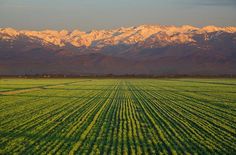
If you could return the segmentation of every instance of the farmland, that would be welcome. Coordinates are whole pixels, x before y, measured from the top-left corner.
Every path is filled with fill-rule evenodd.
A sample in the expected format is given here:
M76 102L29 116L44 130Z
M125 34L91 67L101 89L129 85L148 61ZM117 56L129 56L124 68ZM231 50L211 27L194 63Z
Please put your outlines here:
M161 153L166 154L234 154L236 151L236 79L193 79L188 79L0 79L0 154L104 154L157 154Z

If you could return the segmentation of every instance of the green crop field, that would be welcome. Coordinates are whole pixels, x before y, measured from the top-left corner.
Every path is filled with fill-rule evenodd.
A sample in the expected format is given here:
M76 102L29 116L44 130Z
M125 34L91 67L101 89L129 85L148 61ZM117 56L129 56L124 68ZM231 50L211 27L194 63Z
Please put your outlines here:
M193 79L188 79L0 79L0 154L87 154L189 154L236 154L236 79Z

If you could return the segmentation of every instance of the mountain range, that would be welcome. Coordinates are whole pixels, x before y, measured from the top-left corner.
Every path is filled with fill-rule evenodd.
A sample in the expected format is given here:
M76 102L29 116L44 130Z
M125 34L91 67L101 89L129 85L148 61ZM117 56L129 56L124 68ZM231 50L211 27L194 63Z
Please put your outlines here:
M0 28L0 75L23 75L50 74L73 75L104 75L108 74L119 75L125 75L129 74L136 75L154 75L158 76L175 75L236 75L236 27L224 27L208 26L200 28L187 25L181 26L142 25L141 25L133 27L121 28L110 30L95 30L88 32L77 30L71 31L63 30L59 31L53 30L36 31L22 30L18 30L11 28Z

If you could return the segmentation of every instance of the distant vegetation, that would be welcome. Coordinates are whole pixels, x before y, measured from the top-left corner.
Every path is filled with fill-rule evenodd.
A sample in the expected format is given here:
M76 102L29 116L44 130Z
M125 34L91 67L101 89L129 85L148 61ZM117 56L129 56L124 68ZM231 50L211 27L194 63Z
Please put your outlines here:
M94 78L86 79L26 79L2 78L0 84L0 154L92 154L157 154L161 153L168 154L235 154L236 148L236 79L195 79L191 78L179 79L172 78L166 79L98 79Z
M28 74L25 74L21 75L0 75L0 78L236 78L236 75L224 74L226 75L197 75L199 74L191 75L179 74L161 75L143 74L123 74L119 75L113 74L89 74L85 75L67 74L31 74L33 75Z

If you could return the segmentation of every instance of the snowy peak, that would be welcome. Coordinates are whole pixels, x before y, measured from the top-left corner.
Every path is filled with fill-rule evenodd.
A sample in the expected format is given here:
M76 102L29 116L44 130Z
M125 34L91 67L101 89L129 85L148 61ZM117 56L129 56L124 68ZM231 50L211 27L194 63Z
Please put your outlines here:
M187 25L179 26L141 25L133 27L125 27L109 30L94 30L87 32L82 31L78 29L72 31L62 30L58 31L52 30L37 31L21 30L17 30L10 28L6 28L0 29L0 75L23 75L27 74L32 75L38 74L85 75L103 75L107 74L122 75L132 74L143 75L223 75L236 75L236 27L224 27L208 26L199 28Z
M208 26L201 28L194 27L189 25L184 25L179 27L175 26L146 25L139 25L141 26L129 27L126 28L122 27L117 29L109 30L95 30L88 32L84 32L79 30L75 30L71 32L64 30L58 31L52 30L36 31L20 30L20 31L10 28L4 28L0 29L0 40L15 40L20 37L25 37L39 42L43 45L48 45L50 44L61 47L68 45L71 45L75 47L100 48L117 45L131 45L138 44L143 45L146 41L146 45L152 43L152 46L165 46L171 44L182 44L192 42L196 42L192 36L202 34L208 36L207 34L216 32L235 33L236 31L236 27L224 27Z
M206 31L204 32L208 33L214 32L221 31L229 33L235 33L236 31L236 27L223 27L209 26L205 26L207 27L203 27L203 28L199 30Z
M5 39L9 39L17 36L18 34L19 36L19 32L17 30L10 28L0 28L0 39L3 38L3 40L5 36Z

